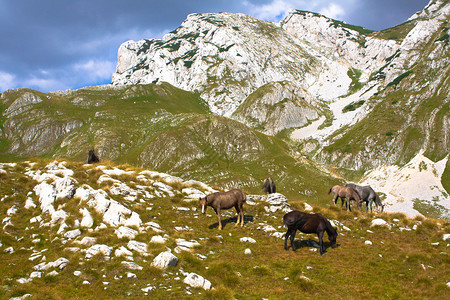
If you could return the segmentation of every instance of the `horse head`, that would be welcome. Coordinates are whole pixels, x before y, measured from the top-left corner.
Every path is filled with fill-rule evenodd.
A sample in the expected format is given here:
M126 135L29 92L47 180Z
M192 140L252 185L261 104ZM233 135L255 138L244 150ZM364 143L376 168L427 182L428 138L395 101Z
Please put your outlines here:
M202 198L199 199L201 200L199 200L202 211L202 214L205 214L206 212L207 202L207 198L206 196Z

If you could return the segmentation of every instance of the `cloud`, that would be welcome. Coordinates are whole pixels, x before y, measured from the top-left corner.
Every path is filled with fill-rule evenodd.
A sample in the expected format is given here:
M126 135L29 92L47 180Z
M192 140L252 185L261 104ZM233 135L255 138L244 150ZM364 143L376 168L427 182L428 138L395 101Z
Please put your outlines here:
M76 64L72 67L76 73L78 73L77 77L84 78L84 81L103 81L107 79L110 79L112 75L115 71L115 62L104 60L88 60L88 61Z
M292 4L287 2L283 0L273 0L272 2L262 5L254 4L248 1L244 1L243 4L248 7L249 14L257 18L262 19L267 21L278 22L280 19L280 15L282 19L288 11L292 8Z
M334 3L330 3L329 6L326 7L319 11L319 13L327 17L334 19L342 19L345 15L346 13L344 9L340 6Z
M16 86L15 76L12 74L6 72L0 71L0 92L9 89L15 88Z

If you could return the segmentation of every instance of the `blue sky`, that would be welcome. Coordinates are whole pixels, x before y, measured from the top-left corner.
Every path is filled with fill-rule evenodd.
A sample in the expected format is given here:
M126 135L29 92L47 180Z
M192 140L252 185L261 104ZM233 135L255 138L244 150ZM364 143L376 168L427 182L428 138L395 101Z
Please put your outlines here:
M121 43L130 40L161 38L166 33L179 27L189 13L221 12L242 13L264 20L276 22L291 8L321 13L329 17L374 30L382 30L402 23L417 11L421 10L428 4L428 0L260 0L166 0L162 1L148 0L10 0L0 0L0 92L13 88L24 87L36 89L44 92L71 89L110 83L117 61L117 51Z

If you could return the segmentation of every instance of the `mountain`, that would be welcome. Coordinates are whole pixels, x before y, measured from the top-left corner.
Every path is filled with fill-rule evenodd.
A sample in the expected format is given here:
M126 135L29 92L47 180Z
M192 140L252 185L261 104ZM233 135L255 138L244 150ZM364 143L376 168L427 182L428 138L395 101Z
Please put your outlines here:
M11 90L1 94L0 153L3 160L19 160L34 156L85 160L88 149L95 149L101 159L151 168L186 178L193 178L226 188L240 186L254 192L258 191L264 178L272 175L289 197L313 199L313 203L327 203L326 192L332 184L371 178L370 172L383 169L387 179L392 166L401 168L416 161L418 156L432 169L435 183L424 188L440 192L424 193L416 200L434 206L436 196L439 204L433 211L450 210L449 185L449 79L448 23L450 8L449 1L433 0L423 10L398 26L377 32L331 19L316 13L293 10L278 25L241 14L192 14L175 30L160 40L156 39L124 42L119 48L117 68L110 85L63 92L43 93L26 89ZM392 209L397 202L415 200L392 195L394 190L380 188L383 197ZM410 212L428 214L429 206L419 205ZM414 184L411 180L408 185L400 185L405 189Z
M287 143L276 137L265 135L229 118L211 114L205 102L196 94L184 91L165 83L114 87L108 86L86 88L75 91L44 93L27 89L12 90L2 94L2 112L3 118L1 139L3 160L19 160L32 157L63 157L78 161L86 161L88 151L93 148L101 160L131 164L171 173L177 176L205 181L209 184L229 188L238 186L254 192L261 191L262 180L271 174L276 174L278 186L288 195L302 195L308 198L326 194L326 187L338 182L311 162L299 160Z

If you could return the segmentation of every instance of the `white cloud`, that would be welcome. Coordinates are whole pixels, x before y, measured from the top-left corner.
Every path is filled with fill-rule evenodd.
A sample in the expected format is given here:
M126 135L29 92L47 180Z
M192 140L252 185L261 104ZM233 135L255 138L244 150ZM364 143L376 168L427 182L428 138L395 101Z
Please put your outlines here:
M112 75L115 71L115 62L110 61L106 60L91 60L74 65L74 71L78 73L76 77L84 78L84 82L91 81L96 81L100 80L110 79Z
M36 89L40 91L49 91L64 90L69 89L69 86L65 83L59 80L51 78L44 78L32 77L32 78L24 80L24 83L23 81L25 87L30 88Z
M269 21L276 22L280 20L280 14L283 18L287 12L292 8L292 3L282 0L275 0L270 3L263 5L256 5L245 0L243 4L249 8L249 14L257 18Z
M0 92L9 89L15 88L17 83L16 84L15 76L12 74L6 72L0 71Z
M330 3L328 7L323 8L319 13L327 17L334 19L342 19L345 15L345 11L341 6L334 3Z

